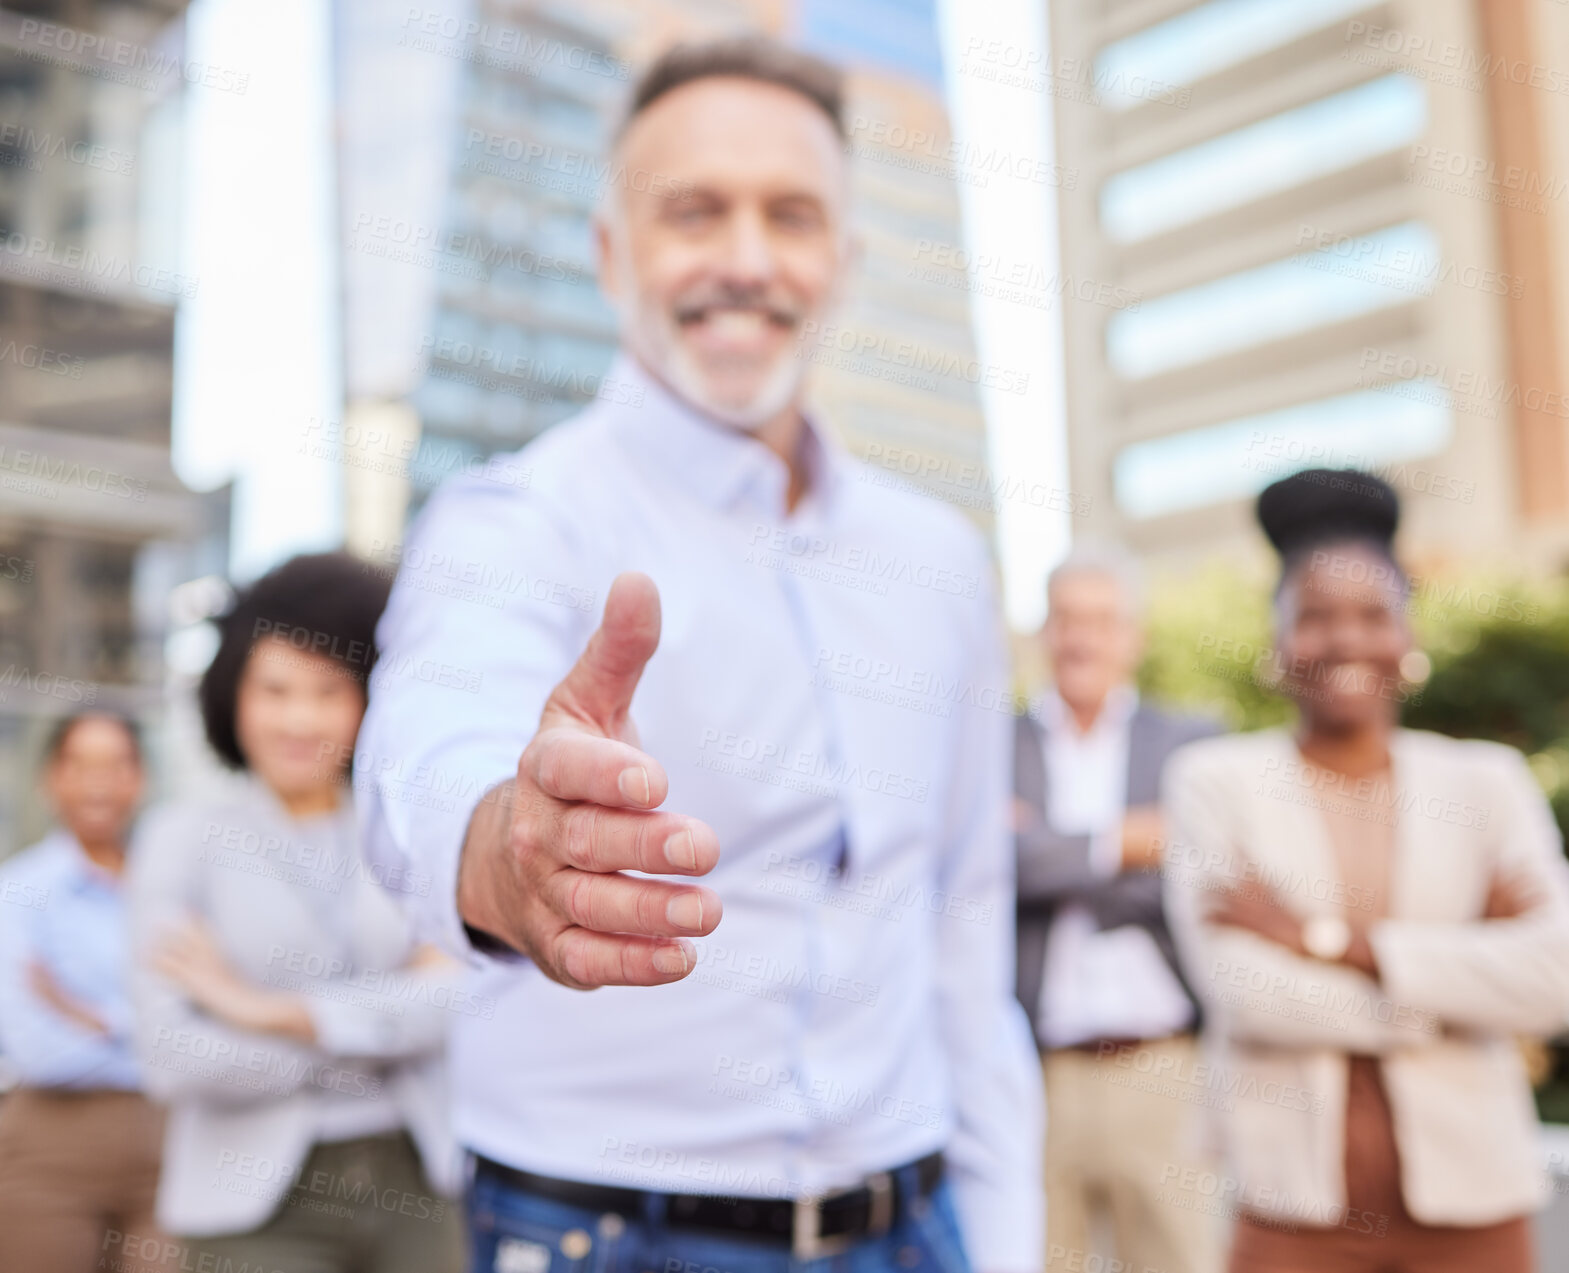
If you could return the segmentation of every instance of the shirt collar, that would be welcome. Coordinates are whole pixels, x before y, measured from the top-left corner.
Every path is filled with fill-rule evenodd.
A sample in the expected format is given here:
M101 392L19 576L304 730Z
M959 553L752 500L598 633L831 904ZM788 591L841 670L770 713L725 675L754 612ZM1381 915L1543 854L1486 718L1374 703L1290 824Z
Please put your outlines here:
M64 828L59 828L55 835L61 847L61 859L64 865L64 886L76 893L99 890L118 892L121 887L121 878L96 864L73 834Z
M783 516L789 477L788 467L771 449L743 430L713 419L682 399L625 350L620 352L606 378L628 388L618 405L606 404L612 429L639 465L654 469L707 505L726 511L747 500ZM848 457L825 435L810 415L806 415L803 445L809 484L802 503L830 507L842 485Z
M1126 727L1138 709L1140 699L1137 689L1130 684L1115 686L1108 694L1089 733L1093 733ZM1074 736L1081 736L1070 709L1055 688L1049 688L1038 697L1031 711L1047 730L1070 730Z

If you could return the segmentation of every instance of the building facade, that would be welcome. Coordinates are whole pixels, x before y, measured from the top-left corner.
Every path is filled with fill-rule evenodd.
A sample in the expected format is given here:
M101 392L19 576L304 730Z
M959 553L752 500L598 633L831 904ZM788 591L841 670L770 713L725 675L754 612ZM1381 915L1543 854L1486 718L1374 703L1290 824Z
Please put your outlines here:
M1305 466L1372 468L1398 488L1407 508L1405 547L1422 564L1525 558L1535 570L1559 569L1569 555L1569 336L1564 325L1569 213L1569 98L1547 81L1569 86L1569 12L1527 0L1327 0L1313 4L1069 1L1049 5L1058 157L1082 176L1061 198L1061 255L1089 284L1063 297L1071 480L1091 511L1081 531L1123 539L1156 561L1177 563L1251 550L1250 498L1270 480Z
M178 103L190 80L179 42L181 3L34 5L30 14L0 13L0 857L22 847L42 831L47 817L37 787L36 759L50 726L59 716L97 706L140 718L155 741L161 728L170 589L202 573L223 570L228 493L194 494L177 479L171 464L171 404L175 314L200 281L181 274L168 196L178 171Z

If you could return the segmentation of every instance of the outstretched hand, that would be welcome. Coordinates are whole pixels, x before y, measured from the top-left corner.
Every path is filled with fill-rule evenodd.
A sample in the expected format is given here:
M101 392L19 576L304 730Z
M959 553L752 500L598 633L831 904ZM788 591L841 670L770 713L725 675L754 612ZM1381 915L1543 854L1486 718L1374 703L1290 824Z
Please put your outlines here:
M715 832L695 818L657 810L669 793L663 766L641 750L629 714L634 691L661 635L659 595L651 579L637 572L619 575L608 592L602 622L577 662L547 699L537 731L521 755L515 777L487 794L470 823L459 871L458 904L463 921L526 954L552 979L579 990L608 985L656 985L680 980L695 967L695 950L687 938L712 933L722 914L718 895L706 887L630 877L622 872L694 876L706 874L719 860Z

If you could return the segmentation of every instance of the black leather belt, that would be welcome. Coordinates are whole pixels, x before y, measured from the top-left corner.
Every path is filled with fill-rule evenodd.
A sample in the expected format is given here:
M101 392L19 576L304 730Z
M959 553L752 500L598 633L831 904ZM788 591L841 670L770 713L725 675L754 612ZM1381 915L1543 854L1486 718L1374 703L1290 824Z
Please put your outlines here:
M886 1234L907 1212L910 1202L933 1192L943 1177L943 1156L939 1150L911 1164L917 1180L913 1195L901 1183L904 1167L874 1174L859 1186L796 1199L777 1199L688 1194L666 1194L538 1176L477 1155L477 1171L520 1191L596 1211L638 1220L646 1214L650 1197L662 1197L665 1222L670 1228L741 1234L777 1239L790 1246L793 1257L802 1260L837 1254L861 1239Z

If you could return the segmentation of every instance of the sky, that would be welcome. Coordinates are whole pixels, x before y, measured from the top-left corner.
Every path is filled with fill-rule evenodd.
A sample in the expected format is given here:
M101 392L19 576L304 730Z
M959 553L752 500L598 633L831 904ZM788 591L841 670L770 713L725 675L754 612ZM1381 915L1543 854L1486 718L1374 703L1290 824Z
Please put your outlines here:
M1066 494L1068 487L1060 305L1041 309L975 291L971 293L976 340L983 364L1029 372L1028 387L1024 395L982 386L993 476L1005 490L1028 490L1039 484ZM965 71L994 40L1003 48L1046 54L1045 5L1038 0L941 0L938 27L945 52L946 91L957 144L986 150L1000 138L1011 152L1052 164L1054 154L1050 95L981 78ZM973 261L988 259L1031 268L1028 277L1054 278L1059 270L1055 189L997 174L985 185L959 184L966 245ZM1008 621L1018 631L1034 629L1044 617L1046 573L1068 546L1067 514L1049 511L1044 503L1064 507L1061 499L1041 502L1011 498L999 500L998 545Z
M184 482L202 491L234 478L230 571L238 581L248 580L291 553L333 546L342 538L341 474L336 461L318 456L330 429L310 424L337 420L342 404L332 168L328 6L313 0L271 0L264 6L237 0L196 0L188 10L188 56L192 63L250 69L246 93L187 93L184 269L198 280L196 295L181 303L176 332L173 467Z

